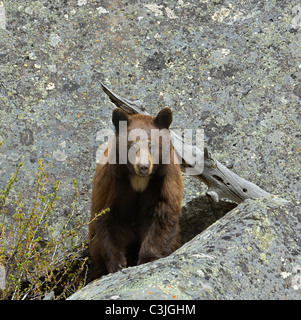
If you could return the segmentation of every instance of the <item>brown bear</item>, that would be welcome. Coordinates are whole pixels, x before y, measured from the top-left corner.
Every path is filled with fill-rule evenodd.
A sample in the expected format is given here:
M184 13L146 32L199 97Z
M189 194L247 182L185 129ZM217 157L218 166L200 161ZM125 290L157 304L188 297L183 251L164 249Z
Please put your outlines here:
M93 184L91 212L91 218L89 226L89 251L94 264L94 279L105 274L118 271L123 268L152 261L168 255L177 249L180 245L179 217L181 208L182 192L183 188L181 171L173 147L170 142L169 127L172 121L172 111L168 108L162 109L156 117L141 114L129 115L117 107L113 112L112 120L115 127L115 135L104 152L103 158L97 166ZM102 215L96 215L108 207L110 211Z

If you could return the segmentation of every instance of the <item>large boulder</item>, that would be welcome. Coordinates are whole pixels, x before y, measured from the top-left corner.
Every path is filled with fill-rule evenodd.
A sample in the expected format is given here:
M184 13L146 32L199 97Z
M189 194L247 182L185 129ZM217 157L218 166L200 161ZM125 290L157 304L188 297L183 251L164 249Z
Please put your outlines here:
M151 263L125 269L119 272L105 276L91 283L71 296L69 300L92 299L206 299L301 299L301 230L300 226L301 216L301 206L273 196L269 196L256 200L248 200L242 203L228 213L201 233L188 242L170 256Z

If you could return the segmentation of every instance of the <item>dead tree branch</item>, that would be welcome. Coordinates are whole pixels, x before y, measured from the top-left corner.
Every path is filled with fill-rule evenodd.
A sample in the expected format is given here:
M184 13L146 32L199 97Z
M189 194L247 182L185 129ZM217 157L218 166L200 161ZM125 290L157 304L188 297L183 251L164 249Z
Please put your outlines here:
M194 168L195 164L196 155L198 155L197 159L202 159L204 166L202 173L193 176L206 184L208 188L206 193L214 202L218 202L223 198L239 203L247 199L253 199L262 197L268 195L268 192L267 192L256 185L240 177L215 159L209 152L207 148L204 148L204 152L195 146L189 145L183 141L182 137L178 136L173 130L170 130L173 145L179 157L182 158L181 170L185 172L186 168ZM104 91L115 105L130 114L140 113L141 114L148 114L145 110L145 108L140 100L133 101L122 97L115 93L101 82L101 85ZM190 151L185 153L185 149ZM194 155L192 159L191 155Z

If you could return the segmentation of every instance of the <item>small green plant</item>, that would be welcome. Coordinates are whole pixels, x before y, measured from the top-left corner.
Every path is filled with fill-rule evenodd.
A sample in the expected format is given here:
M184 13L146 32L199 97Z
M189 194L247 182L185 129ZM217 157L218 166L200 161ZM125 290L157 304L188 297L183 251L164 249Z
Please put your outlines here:
M11 200L10 194L23 164L21 163L13 174L4 188L0 190L0 265L5 267L6 274L5 289L0 289L0 299L22 300L27 299L42 299L49 293L55 293L55 299L64 299L86 284L88 268L87 261L88 257L83 254L87 247L87 243L81 243L70 246L70 242L79 237L79 229L86 227L85 223L76 218L76 206L79 195L77 184L74 178L73 183L76 195L72 203L70 212L61 230L57 231L51 228L48 221L59 198L58 194L60 182L55 182L51 193L46 193L47 175L42 160L39 160L34 192L31 209L24 210L21 192ZM10 207L14 207L14 214L8 217L8 201ZM107 209L97 215L95 219L109 210Z

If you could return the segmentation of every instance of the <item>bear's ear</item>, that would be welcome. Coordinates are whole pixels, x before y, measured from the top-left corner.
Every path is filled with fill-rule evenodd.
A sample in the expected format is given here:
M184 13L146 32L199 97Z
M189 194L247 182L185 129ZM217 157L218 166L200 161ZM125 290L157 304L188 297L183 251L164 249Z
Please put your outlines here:
M154 122L157 126L168 129L172 121L172 112L170 108L163 108L157 115L154 120Z
M128 114L126 112L119 108L115 108L113 111L112 117L112 121L116 129L116 131L119 131L119 121L127 121L128 123Z

